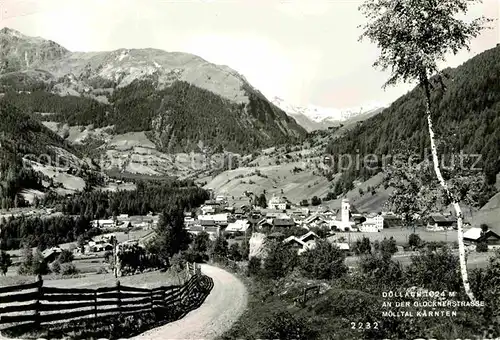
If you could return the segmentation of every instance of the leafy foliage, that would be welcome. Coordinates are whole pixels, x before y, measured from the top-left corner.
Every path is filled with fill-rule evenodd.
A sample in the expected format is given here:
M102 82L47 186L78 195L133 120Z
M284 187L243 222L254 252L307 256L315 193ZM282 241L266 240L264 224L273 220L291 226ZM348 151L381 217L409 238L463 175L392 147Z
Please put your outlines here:
M347 267L345 264L345 256L339 248L333 244L325 240L317 240L316 245L313 249L309 249L300 256L300 267L305 276L309 278L320 279L332 279L341 277L347 273Z
M267 322L262 324L262 331L259 338L266 339L283 339L306 340L315 338L317 335L308 325L306 320L295 317L288 312L278 312Z
M59 216L45 218L35 217L26 217L22 216L3 221L0 233L1 247L6 250L19 249L22 243L34 247L38 247L43 250L48 247L56 246L61 243L66 243L76 241L79 235L95 236L99 231L92 230L89 220L83 217Z
M73 261L74 260L74 256L73 253L69 250L65 249L64 248L58 258L59 262L62 263L68 263Z
M0 253L0 270L4 276L5 275L6 275L8 268L12 265L12 261L10 256L11 255L2 250Z
M276 279L284 277L290 273L296 266L298 262L298 256L295 250L291 249L280 242L270 242L269 244L267 257L265 258L262 273L264 277L271 279Z
M407 269L407 275L415 285L438 291L448 290L457 292L460 291L460 281L457 279L460 278L458 257L452 254L450 250L445 247L444 249L433 251L428 250L421 253L420 255L412 257L412 261L410 265Z
M357 239L353 247L354 252L358 255L363 254L370 254L371 252L371 246L370 239L364 236L363 237L362 239Z
M184 227L184 222L183 209L179 207L172 207L170 210L166 211L162 214L156 230L157 235L153 241L148 246L149 253L156 254L165 265L169 265L169 260L173 255L185 250L187 250L192 240L190 235Z
M44 201L45 205L56 205L60 204L63 212L67 214L76 215L82 215L90 219L97 218L102 218L121 214L140 215L145 215L150 212L159 212L170 209L175 206L181 206L186 209L189 209L200 205L209 198L208 192L196 186L192 182L174 181L137 181L137 190L132 190L112 192L102 191L81 192L62 200L55 196L49 197Z

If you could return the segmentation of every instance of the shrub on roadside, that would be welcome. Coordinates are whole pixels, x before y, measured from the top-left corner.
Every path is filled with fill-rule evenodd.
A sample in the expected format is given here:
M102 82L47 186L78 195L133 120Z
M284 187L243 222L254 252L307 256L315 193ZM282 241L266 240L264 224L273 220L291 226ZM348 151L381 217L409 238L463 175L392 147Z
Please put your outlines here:
M262 323L262 330L260 335L259 333L259 338L264 339L302 339L307 340L316 338L317 334L310 327L305 319L295 317L286 311L274 314L271 319Z

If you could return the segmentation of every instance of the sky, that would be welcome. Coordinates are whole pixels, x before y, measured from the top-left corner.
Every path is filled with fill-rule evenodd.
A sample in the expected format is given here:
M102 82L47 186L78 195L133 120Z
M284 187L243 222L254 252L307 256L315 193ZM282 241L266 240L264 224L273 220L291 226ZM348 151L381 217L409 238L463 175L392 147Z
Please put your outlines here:
M375 45L358 41L364 19L358 10L361 0L158 0L0 0L0 27L9 27L31 36L38 36L52 40L72 51L99 51L123 48L157 48L169 51L181 51L195 54L213 63L227 65L244 75L249 82L269 98L279 96L290 104L303 106L310 105L343 109L389 104L412 88L415 84L406 84L384 90L382 87L389 77L389 73L374 69L372 65L379 53ZM471 49L449 57L442 67L455 67L482 51L495 47L500 40L499 22L495 21L492 27L471 43ZM485 0L470 8L467 19L483 15L492 18L500 17L500 0Z

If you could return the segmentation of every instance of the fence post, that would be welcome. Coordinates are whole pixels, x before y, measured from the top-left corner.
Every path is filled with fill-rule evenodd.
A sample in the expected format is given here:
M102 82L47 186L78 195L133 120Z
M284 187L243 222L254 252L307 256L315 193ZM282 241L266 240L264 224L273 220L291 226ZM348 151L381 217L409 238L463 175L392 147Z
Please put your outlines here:
M120 286L120 282L118 279L116 283L117 291L117 306L119 311L119 315L120 317L122 313L121 308L121 297Z
M97 292L97 288L94 292L94 314L96 320L98 317L98 309Z
M152 312L154 308L153 295L153 289L151 289L150 292L150 309Z
M165 299L166 292L164 287L162 287L161 294L162 307L165 308L166 306L166 302L165 304L166 297Z
M39 327L40 325L40 301L42 298L43 290L42 292L43 282L42 276L39 273L37 276L37 298L35 302L35 313L34 315L35 327Z

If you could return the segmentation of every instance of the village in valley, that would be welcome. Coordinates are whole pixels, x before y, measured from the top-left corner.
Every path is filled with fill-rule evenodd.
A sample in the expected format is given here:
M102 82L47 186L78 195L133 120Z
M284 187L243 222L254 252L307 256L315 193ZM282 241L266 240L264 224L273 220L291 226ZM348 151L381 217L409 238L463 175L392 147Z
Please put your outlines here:
M174 4L170 1L102 1L47 7L28 13L14 1L0 4L0 339L211 339L289 339L306 340L460 338L491 339L500 337L500 45L498 41L498 0L440 0L286 1L282 3L212 1L208 4Z
M431 243L438 247L449 245L457 249L456 235L457 219L452 213L434 213L417 222L415 226L410 228L404 227L401 217L390 211L364 213L358 212L348 199L343 199L338 209L330 209L326 204L306 207L289 202L285 197L273 195L267 202L260 198L260 206L256 204L255 195L249 192L244 196L236 197L228 195L217 194L210 190L212 199L206 201L196 212L186 212L185 221L186 230L195 235L205 231L213 241L222 234L232 243L244 240L250 241L250 256L257 256L263 249L263 238L278 240L301 253L314 248L316 239L326 239L348 254L356 255L356 246L363 238L367 238L372 242L380 242L385 239L393 239L400 255L418 248L409 243L410 235L417 234L423 243ZM491 252L500 248L500 236L486 227L471 226L471 221L466 221L467 227L464 234L464 240L469 251L474 253L478 244L486 244ZM480 256L479 265L487 263L487 256Z

